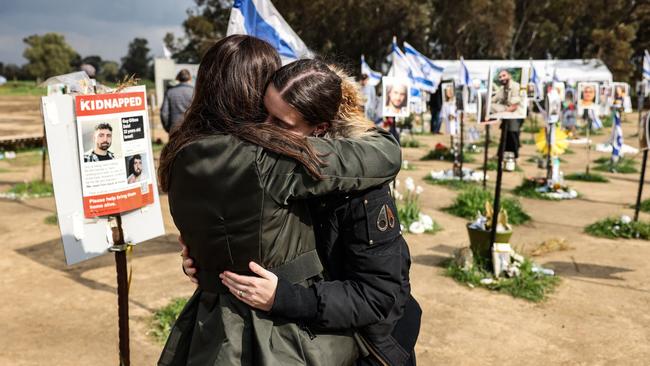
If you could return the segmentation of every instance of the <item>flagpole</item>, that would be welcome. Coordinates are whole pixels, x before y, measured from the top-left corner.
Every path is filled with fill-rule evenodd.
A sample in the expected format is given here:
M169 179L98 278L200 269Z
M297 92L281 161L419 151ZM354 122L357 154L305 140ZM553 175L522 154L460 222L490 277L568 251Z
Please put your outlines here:
M648 147L647 145L643 152L642 167L639 182L636 203L635 208L634 221L638 221L642 195L643 187L645 179L646 166L647 162L648 152ZM644 123L642 118L643 112L645 88L644 82L642 80L641 85L639 92L639 100L638 111L639 115L638 134L642 131L646 134L646 146L649 142L647 140L648 132L647 130L649 126L645 125L643 129L641 129L641 124Z

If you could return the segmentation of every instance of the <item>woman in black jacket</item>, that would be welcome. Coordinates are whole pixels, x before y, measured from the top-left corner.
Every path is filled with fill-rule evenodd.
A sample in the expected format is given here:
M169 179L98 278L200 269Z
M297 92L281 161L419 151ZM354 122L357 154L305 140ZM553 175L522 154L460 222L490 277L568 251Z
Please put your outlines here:
M249 267L258 277L240 275L227 271L219 277L237 298L254 307L269 312L270 316L301 322L310 326L331 329L357 328L365 357L358 361L358 365L415 365L415 358L413 350L419 330L421 310L410 294L409 272L410 258L408 247L401 234L397 210L387 184L360 192L330 195L312 200L310 208L315 226L317 249L325 270L326 280L317 282L308 287L293 285L253 262ZM278 124L294 134L303 134L306 127L312 125L320 126L312 133L334 137L360 137L373 125L363 117L360 97L355 84L348 76L338 71L343 81L342 103L337 116L329 123L323 125L314 114L313 96L314 90L309 74L325 67L323 63L315 60L300 60L279 69L274 75L266 93L265 104L270 115L268 121ZM190 258L183 264L188 274L196 273Z
M267 115L262 102L264 88L281 63L277 53L268 43L252 37L239 35L223 38L206 52L199 67L193 100L180 127L172 132L170 140L161 153L159 173L162 190L168 192L171 215L197 264L199 286L174 325L159 361L159 365L351 365L357 357L357 350L351 336L343 332L319 332L319 337L313 338L295 322L273 318L240 302L217 278L224 271L240 274L251 274L247 265L253 260L293 284L305 285L322 270L316 253L313 229L306 199L334 192L361 191L392 180L399 170L401 159L399 145L386 132L376 131L355 139L320 139L291 134L272 123L265 123ZM331 71L321 70L310 78L325 95L321 100L322 122L336 116L341 99L327 96L341 91L341 79Z

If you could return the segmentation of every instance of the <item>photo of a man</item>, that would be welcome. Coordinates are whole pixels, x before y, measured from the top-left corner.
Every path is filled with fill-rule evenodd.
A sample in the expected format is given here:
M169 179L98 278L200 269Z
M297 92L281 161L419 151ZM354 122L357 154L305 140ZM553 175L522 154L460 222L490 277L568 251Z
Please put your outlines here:
M127 183L130 184L140 182L146 180L146 174L144 174L144 168L143 159L140 154L136 154L127 158Z
M382 79L383 89L383 117L407 117L409 114L409 87L408 80L404 80L390 77L385 77Z
M100 123L95 126L93 136L93 147L84 153L84 162L95 162L115 159L115 154L109 150L111 148L113 135L113 127L108 123Z
M585 109L590 109L595 110L599 108L598 101L598 84L593 82L582 82L578 84L578 93L579 97L578 104L578 111L579 115L583 115Z
M493 76L491 73L490 82L490 98L489 119L505 118L509 119L516 118L525 118L526 114L526 89L522 89L521 84L523 73L523 68L498 68Z

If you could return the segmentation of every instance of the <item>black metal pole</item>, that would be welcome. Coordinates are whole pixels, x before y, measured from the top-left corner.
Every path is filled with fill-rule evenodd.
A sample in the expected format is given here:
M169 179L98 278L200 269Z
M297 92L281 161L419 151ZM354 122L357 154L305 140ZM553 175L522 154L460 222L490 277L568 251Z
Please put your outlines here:
M586 143L587 149L587 159L586 172L586 176L590 176L590 157L591 143L590 138L592 122L591 118L588 118L587 121L587 145Z
M497 174L495 190L493 207L494 211L492 220L491 233L490 237L491 249L495 243L496 237L496 230L498 221L498 217L500 209L500 197L502 180L503 166L503 158L505 147L505 139L506 135L507 127L502 125L501 128L501 136L499 144L498 155Z
M463 138L464 132L464 113L462 110L460 113L460 149L459 147L460 155L460 179L462 182L463 178L463 172L464 150L464 136Z
M483 171L484 175L483 180L483 189L486 190L486 186L487 178L486 180L487 173L488 153L490 141L490 125L486 123L484 150L484 154Z
M638 103L637 108L639 117L638 120L637 131L637 135L641 132L642 114L644 103L645 91L645 87L643 81L642 82L638 95Z
M46 133L45 124L43 124L43 128L42 147L42 158L41 181L45 183L46 177L46 168L47 148L47 144Z
M115 225L111 225L114 245L109 249L115 252L115 259L117 276L118 308L119 344L119 352L120 366L130 366L129 328L128 293L128 277L127 270L126 247L122 226L121 216L119 214L113 217L116 222Z
M640 207L645 176L647 159L648 155L648 151L646 148L643 152L642 170L641 171L639 183L637 196L635 208L634 221L638 221Z

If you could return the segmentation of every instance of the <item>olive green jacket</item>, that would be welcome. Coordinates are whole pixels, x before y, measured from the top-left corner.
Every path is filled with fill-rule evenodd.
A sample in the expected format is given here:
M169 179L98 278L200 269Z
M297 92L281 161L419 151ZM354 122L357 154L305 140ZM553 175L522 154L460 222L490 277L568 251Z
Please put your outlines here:
M255 261L295 283L300 283L320 273L322 269L317 259L310 212L304 199L340 191L346 192L363 190L394 179L401 165L400 147L391 135L384 131L377 131L358 139L331 139L309 138L317 152L324 154L323 180L314 180L301 165L292 159L278 155L229 135L216 135L196 141L183 149L175 159L170 180L169 199L171 212L198 270L199 288L184 310L171 333L160 360L161 365L191 364L204 365L343 365L353 362L356 357L356 348L351 338L337 334L318 334L314 339L295 324L278 319L271 319L263 313L250 308L233 297L219 281L218 274L226 270L249 275L248 262Z

